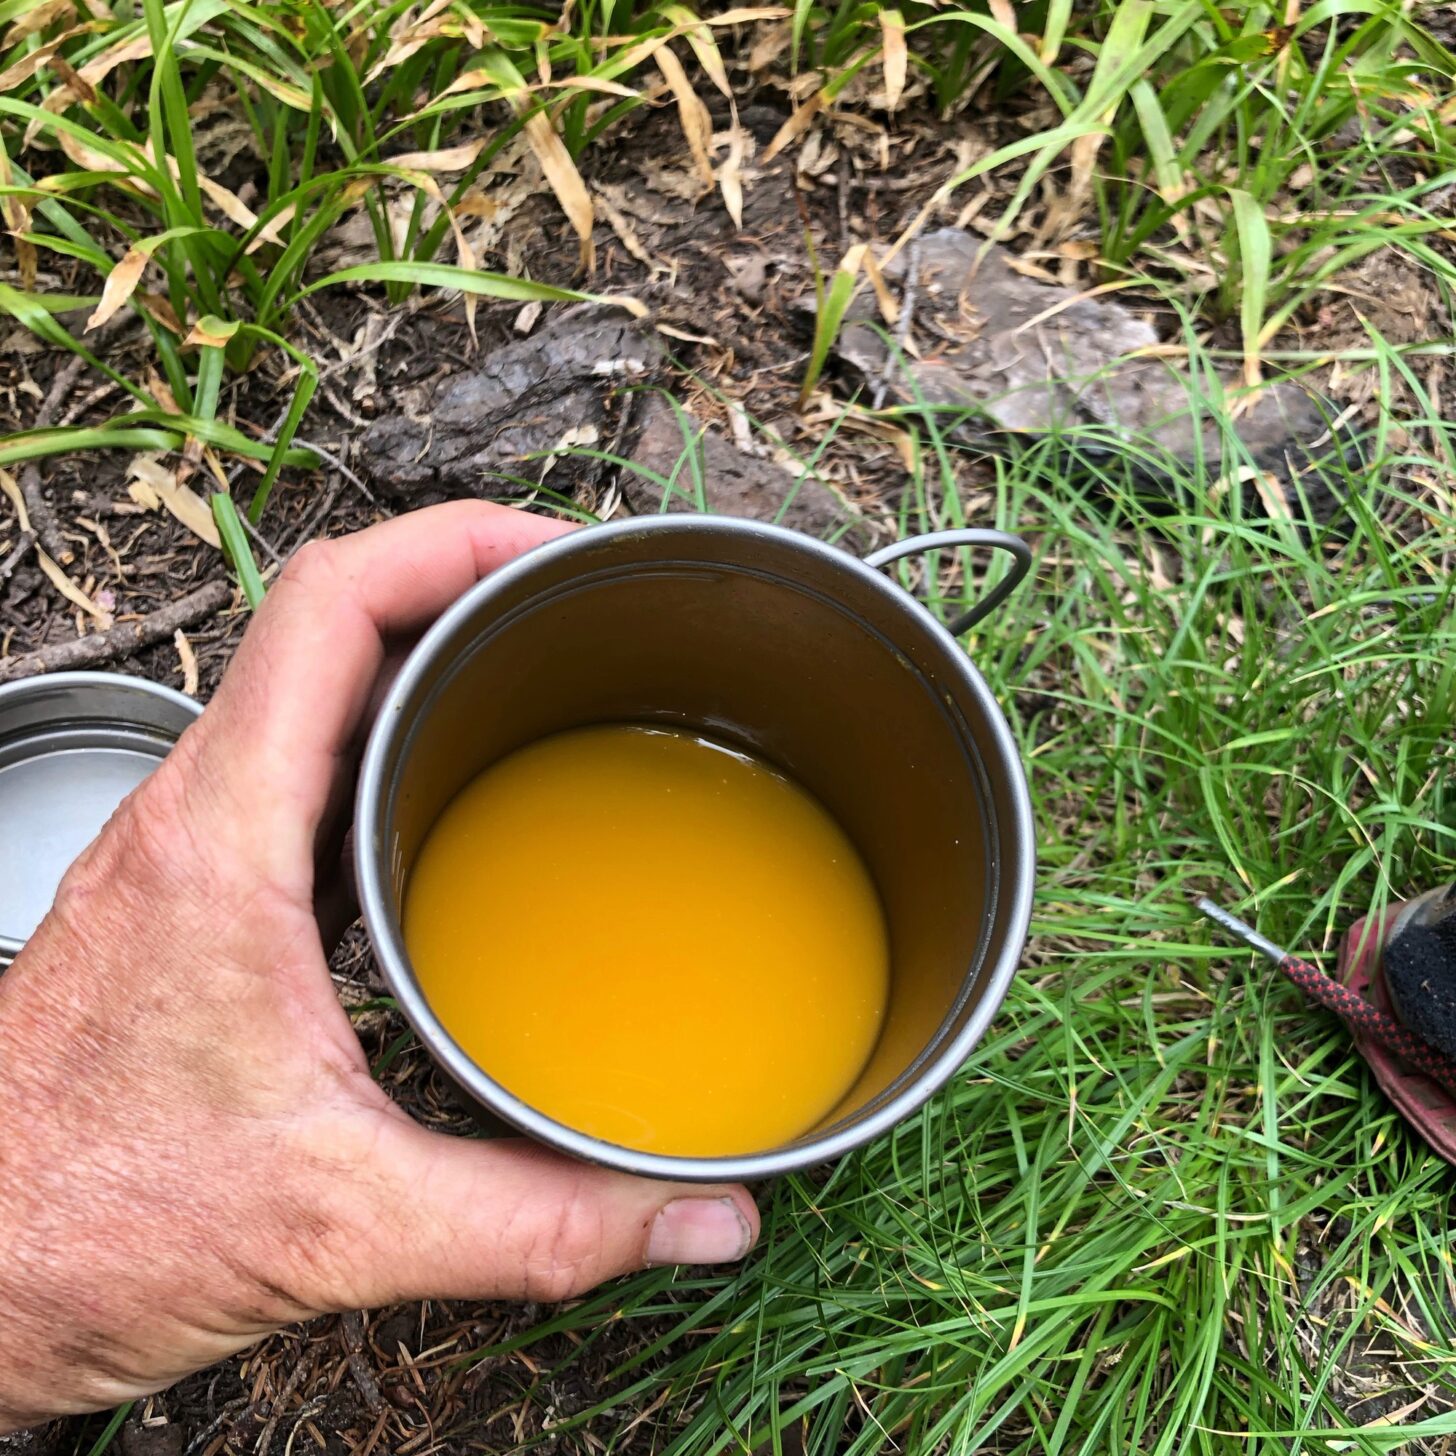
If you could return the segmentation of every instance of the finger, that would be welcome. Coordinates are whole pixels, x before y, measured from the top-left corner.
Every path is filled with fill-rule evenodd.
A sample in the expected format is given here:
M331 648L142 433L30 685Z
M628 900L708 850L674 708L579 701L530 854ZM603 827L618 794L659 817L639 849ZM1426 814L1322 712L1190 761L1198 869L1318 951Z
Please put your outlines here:
M281 872L299 873L317 850L316 835L352 749L356 749L370 697L391 643L417 635L477 580L521 553L572 528L505 507L470 500L425 509L338 540L308 545L294 557L274 584L201 721L196 725L198 780L219 834L246 836L248 852Z
M379 1206L371 1221L386 1234L363 1289L351 1292L364 1303L376 1304L431 1297L566 1299L615 1276L651 1265L730 1263L745 1256L759 1235L759 1216L747 1191L740 1185L690 1185L637 1178L579 1163L524 1140L472 1141L431 1133L401 1118L381 1142L375 1167L388 1170L377 1189Z

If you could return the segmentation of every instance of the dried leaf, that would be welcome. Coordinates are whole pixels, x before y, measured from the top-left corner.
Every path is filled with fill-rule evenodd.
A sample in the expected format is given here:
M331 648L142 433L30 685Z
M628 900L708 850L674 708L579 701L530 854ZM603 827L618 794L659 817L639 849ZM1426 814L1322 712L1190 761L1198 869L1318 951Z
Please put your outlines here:
M128 468L128 475L134 482L128 489L133 499L154 509L146 492L194 535L215 549L220 549L221 541L212 511L204 499L186 486L178 484L174 473L149 456L139 455L132 460ZM143 486L142 492L136 489L137 484Z
M162 295L140 290L136 296L137 302L158 322L179 338L183 337L185 330L183 324L177 317L169 300Z
M232 191L199 171L196 178L199 188L219 209L228 219L244 230L249 230L257 224L257 216ZM179 169L174 159L170 155L167 159L169 168L175 176Z
M659 321L656 325L657 332L677 340L710 347L719 347L719 341L712 336L696 334Z
M536 112L525 121L524 133L548 183L556 196L578 236L583 266L590 271L594 266L594 251L592 243L593 205L581 176L565 145L544 112Z
M34 549L37 563L55 588L70 602L93 618L101 630L108 630L113 624L113 616L70 579L59 565L37 545Z
M82 170L110 173L129 174L129 169L122 163L83 142L67 131L60 131L55 135L63 153ZM151 191L142 184L135 184L144 191Z
M107 275L99 303L85 324L84 332L89 332L107 322L125 305L137 288L151 253L142 247L133 245Z
M505 86L499 74L484 68L464 72L432 99L437 101L453 94L478 90L508 91L516 95L543 89L575 89L630 99L638 97L641 93L623 84L602 78L587 76L567 78L513 87Z
M723 12L715 16L697 18L696 23L716 28L729 27L760 21L784 20L790 17L792 12L785 7L762 6L760 7L737 7Z
M96 56L79 70L80 77L92 86L96 86L117 66L126 62L149 57L153 49L150 33L145 30L125 41L119 42Z
M1262 505L1271 520L1281 520L1293 523L1294 517L1289 500L1277 476L1260 470L1255 469L1250 472L1251 479Z
M38 71L74 31L70 31L36 48L8 67L0 73L0 94L9 94Z
M132 501L146 511L156 511L161 509L161 500L157 493L146 482L139 480L133 480L128 486L128 494Z
M199 686L199 676L198 665L195 653L183 631L179 628L174 635L174 644L177 650L183 675L183 691L187 696L196 697Z
M418 179L420 186L442 209L451 228L457 246L457 264L463 269L474 271L478 266L478 260L460 223L438 185L432 178L421 174ZM467 328L470 335L472 346L478 348L478 338L476 324L478 296L466 290L462 295Z
M170 388L166 382L153 366L148 365L145 383L146 389L159 408L174 414L182 413Z
M1010 0L988 0L988 7L993 19L1006 30L1013 34L1018 34L1020 30L1014 7Z
M681 126L699 175L705 187L713 186L713 172L710 152L712 131L711 119L707 108L693 88L676 54L667 46L657 53L656 62L676 101Z
M500 205L479 189L473 189L460 199L454 209L456 216L462 218L477 217L490 222L500 211Z
M474 141L451 147L431 151L407 153L385 159L387 164L407 170L430 173L459 171L467 169L474 163L489 140L485 135Z
M9 49L23 39L44 29L60 18L74 13L76 9L74 0L44 0L39 4L21 14L10 28L0 48Z
M290 202L278 211L259 231L245 249L245 255L250 255L266 244L283 245L282 230L291 222L296 213L297 203Z
M879 16L882 35L884 80L888 108L892 111L897 108L903 95L908 69L908 54L904 19L900 9L881 9Z
M801 106L783 123L762 154L762 161L767 163L795 141L806 129L825 104L824 92L820 90Z
M883 273L871 250L867 247L863 257L864 268L874 290L882 317L886 325L893 328L897 324L899 317L899 305L888 289Z
M29 533L31 529L30 520L23 496L15 479L4 469L0 467L0 488L10 500L16 513L21 534Z
M630 295L609 294L597 296L596 302L603 307L620 307L634 318L641 319L648 317L650 311L642 301Z
M742 227L743 207L742 165L746 151L747 136L738 119L734 105L729 134L729 143L727 155L717 171L717 179L724 204L737 229Z

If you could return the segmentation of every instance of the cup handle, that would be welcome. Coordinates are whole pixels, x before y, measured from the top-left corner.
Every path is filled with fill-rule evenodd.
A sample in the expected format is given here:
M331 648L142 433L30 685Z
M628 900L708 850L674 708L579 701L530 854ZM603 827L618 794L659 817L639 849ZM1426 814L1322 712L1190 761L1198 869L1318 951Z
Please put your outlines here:
M950 547L979 546L1006 552L1013 558L1011 570L984 599L945 625L950 634L958 636L982 620L1004 601L1026 576L1032 564L1032 553L1026 542L1016 535L992 529L967 528L923 534L893 543L864 557L865 564L873 568L881 568L907 556Z

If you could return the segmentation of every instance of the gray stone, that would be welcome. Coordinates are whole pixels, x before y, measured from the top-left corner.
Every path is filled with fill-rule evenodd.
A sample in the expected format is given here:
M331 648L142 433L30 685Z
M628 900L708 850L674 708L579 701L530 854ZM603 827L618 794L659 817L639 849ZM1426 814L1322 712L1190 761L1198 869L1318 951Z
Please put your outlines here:
M705 429L689 415L681 419L664 398L653 394L642 406L641 423L629 457L646 470L675 483L666 501L669 512L697 510L697 476L701 474L704 503L710 512L778 523L859 552L870 549L874 532L834 490L809 476L796 478L773 461L743 452L711 429ZM624 500L639 515L660 511L665 493L661 483L637 471L623 470L621 484ZM687 452L691 449L698 459L697 475Z
M942 407L949 433L993 447L1015 434L1067 436L1069 451L1084 458L1133 452L1140 477L1155 479L1200 458L1211 478L1223 473L1224 436L1212 410L1201 404L1187 375L1162 357L1135 357L1160 342L1153 326L1116 301L1092 297L1018 273L1006 251L954 228L928 233L914 246L913 331L919 357L897 351L871 321L875 316L873 296L857 300L835 346L838 357L894 402ZM1233 426L1257 468L1279 474L1292 498L1291 480L1331 451L1326 423L1334 412L1299 385L1285 381L1266 387ZM1316 517L1329 515L1333 499L1315 472L1304 482ZM904 286L912 252L905 250L886 271ZM1238 387L1232 371L1220 383L1230 393Z

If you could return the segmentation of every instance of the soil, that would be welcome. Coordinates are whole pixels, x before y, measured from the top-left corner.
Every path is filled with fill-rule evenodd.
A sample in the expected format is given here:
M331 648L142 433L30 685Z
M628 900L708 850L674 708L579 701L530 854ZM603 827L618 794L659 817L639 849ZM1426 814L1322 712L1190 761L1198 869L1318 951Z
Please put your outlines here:
M735 232L716 197L698 188L671 109L642 113L584 164L601 200L594 290L632 295L653 310L651 326L617 315L481 303L472 333L461 303L432 296L393 311L371 292L327 294L298 316L298 342L328 369L304 433L347 467L285 473L263 519L254 548L268 574L308 539L340 535L427 500L471 493L570 501L603 515L661 508L663 476L693 489L683 452L698 451L716 509L787 520L859 551L893 534L906 483L902 435L884 422L840 415L855 379L822 383L800 411L798 395L809 347L813 277L804 252L807 223L827 268L856 241L897 237L953 169L1019 134L1016 118L909 119L891 135L874 125L831 126L804 145L797 188L789 156L744 168L744 225ZM356 1453L511 1449L610 1394L607 1373L658 1332L626 1321L582 1351L564 1335L473 1365L461 1359L539 1321L535 1307L428 1303L317 1322L284 1333L135 1407L119 1438L127 1456L219 1456L223 1451ZM150 613L210 582L232 580L221 555L170 514L145 507L129 495L124 454L83 453L45 463L41 489L71 556L66 571L97 606L119 620ZM95 625L54 590L8 517L0 525L0 661L74 639ZM482 264L578 286L576 242L550 195L526 185L474 239ZM209 697L245 629L248 613L235 596L212 616L111 666ZM394 1013L369 1009L356 1022L371 1059L391 1058L383 1083L412 1114L432 1126L467 1133L471 1125ZM61 363L18 327L0 338L0 429L30 427ZM1080 291L1097 283L1085 262L1094 219L1050 243L1038 238L1052 200L1028 208L1012 251L1054 283ZM227 388L223 413L241 429L264 436L285 402L271 358ZM333 958L335 978L345 1003L360 1007L380 990L369 947L355 928ZM84 378L56 403L56 421L100 421L124 405L119 391ZM85 1452L100 1426L76 1420L0 1444L4 1453ZM952 198L931 221L985 233L997 194ZM135 378L146 375L146 337L122 326L105 342L108 363ZM781 95L770 90L739 115L761 149L788 115ZM358 260L360 242L346 223L319 257L320 270ZM659 1448L670 1433L646 1420L612 1446L623 1453ZM1365 381L1324 377L1320 387L1357 410L1369 407ZM1166 337L1175 323L1156 303L1120 296L1123 305ZM970 512L986 465L969 454L957 462ZM1406 309L1373 276L1362 281L1411 317L1438 305L1413 294ZM1339 335L1345 301L1303 325ZM662 389L690 413L677 416Z

